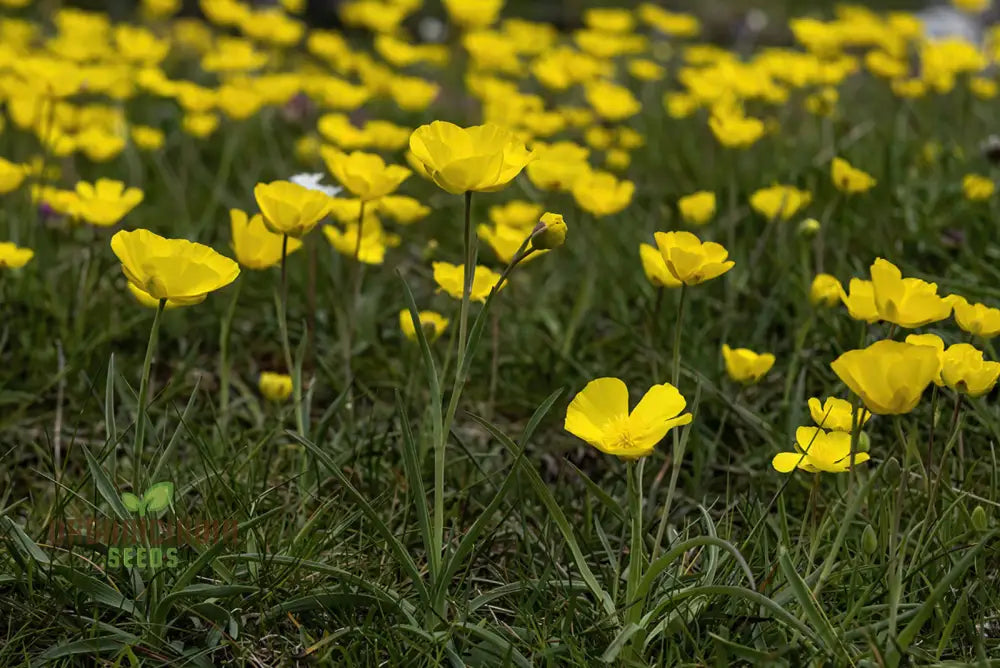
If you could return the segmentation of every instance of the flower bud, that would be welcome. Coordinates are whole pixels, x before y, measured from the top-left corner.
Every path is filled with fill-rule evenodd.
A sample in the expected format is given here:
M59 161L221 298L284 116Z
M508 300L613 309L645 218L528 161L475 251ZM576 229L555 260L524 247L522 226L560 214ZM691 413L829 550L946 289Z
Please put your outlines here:
M857 452L870 452L870 448L871 442L870 438L866 432L862 432L858 435L857 446Z
M533 231L531 239L531 248L535 250L548 250L558 248L564 244L568 229L562 215L548 212L543 215Z
M800 235L807 238L815 235L819 231L821 226L818 220L814 218L807 218L800 222L798 229Z
M901 468L898 459L893 456L886 461L883 467L883 475L887 483L891 484L895 484L899 482L901 475Z
M985 532L988 528L989 520L986 511L982 505L977 505L974 509L971 515L971 522L974 529L980 532Z
M870 556L876 552L878 548L878 539L875 531L871 525L867 524L863 531L861 539L861 549L865 554Z

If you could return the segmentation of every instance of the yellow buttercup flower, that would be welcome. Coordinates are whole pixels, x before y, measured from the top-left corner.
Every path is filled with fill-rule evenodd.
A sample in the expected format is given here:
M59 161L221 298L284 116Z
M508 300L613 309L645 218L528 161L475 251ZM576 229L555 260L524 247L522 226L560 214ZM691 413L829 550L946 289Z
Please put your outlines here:
M752 208L769 220L778 220L787 221L811 202L812 196L808 191L801 190L789 185L775 185L758 190L752 194L750 201Z
M866 192L876 185L876 181L870 174L854 167L844 159L835 156L831 164L831 178L835 187L842 192L849 194Z
M153 299L174 301L179 305L195 304L204 300L207 294L232 283L240 273L239 266L232 260L221 255L208 246L181 239L167 239L144 229L132 231L119 231L111 238L111 248L121 262L123 272L130 283Z
M394 192L403 181L413 173L407 168L396 165L387 165L380 155L360 152L344 153L332 147L324 146L319 151L331 174L349 191L363 201L368 201L379 198Z
M409 196L397 195L389 195L379 199L376 203L376 211L401 225L410 225L419 221L426 217L431 211L430 207L423 204L418 200Z
M674 288L679 287L684 284L671 274L666 265L663 255L658 248L649 244L642 243L639 247L640 258L644 272L647 278L654 287Z
M262 372L260 375L258 385L259 390L266 399L276 402L282 402L287 400L291 396L293 389L293 381L290 375L271 372Z
M558 248L564 244L568 233L568 227L562 215L551 212L547 212L540 217L538 223L532 232L530 246L536 253L530 257L534 257L551 249Z
M701 225L707 223L715 215L716 207L716 197L714 193L709 191L699 191L683 197L678 200L678 208L682 217L686 222L697 225Z
M544 211L544 206L522 200L513 200L504 204L491 206L488 211L490 221L497 227L507 227L521 229L528 233L533 228Z
M903 278L897 266L879 257L871 267L874 300L880 319L907 328L914 328L948 318L951 313L951 304L937 294L937 285L914 278Z
M447 328L450 321L437 312L425 310L418 312L419 322L421 327L428 342L432 342L438 338ZM417 341L417 337L416 332L411 314L408 309L402 309L399 314L399 320L400 328L406 338L410 341Z
M624 210L631 202L635 189L634 183L627 180L619 180L612 173L596 170L592 170L578 177L572 187L572 193L575 201L581 208L596 217L608 216Z
M444 262L434 262L432 266L434 279L440 289L455 299L462 299L463 295L465 271L463 265L456 265ZM492 289L500 281L500 275L483 266L477 266L474 271L470 296L471 301L485 302Z
M993 388L1000 376L1000 362L984 361L983 352L968 343L958 343L949 347L940 355L941 365L941 379L944 384L953 389L973 397L977 397L987 393Z
M160 301L154 298L147 293L130 282L127 282L127 287L130 292L138 303L142 306L153 309L159 308ZM164 306L165 310L172 310L187 305L184 303L180 303L173 300L167 300Z
M765 131L765 126L762 120L735 113L727 112L714 112L709 119L709 127L719 143L728 148L742 149L747 148L757 142L763 135Z
M468 29L486 28L495 23L504 4L504 0L441 0L451 21L463 28Z
M99 226L111 226L120 221L143 200L143 191L137 188L126 188L122 182L108 179L98 179L95 183L79 182L75 186L76 198L73 207L73 213L87 222Z
M875 302L873 282L855 278L849 282L849 288L847 293L842 293L841 298L851 317L856 320L862 320L872 324L881 318Z
M864 349L847 351L831 363L831 368L850 389L861 398L870 412L877 414L904 414L913 410L919 402L922 394L938 373L940 363L937 352L933 348L888 340L881 340Z
M511 262L519 248L531 234L520 228L501 225L500 226L480 224L477 229L478 236L488 244L494 252L499 260L505 263ZM538 254L534 254L525 259L530 260Z
M852 432L854 427L854 411L851 402L839 398L829 397L821 403L818 398L814 397L808 400L807 404L812 418L816 425L827 430ZM868 411L859 408L858 421L858 427L862 426L870 419L871 415Z
M265 225L274 233L287 235L291 237L300 238L309 232L318 223L329 214L332 206L330 197L324 193L287 181L275 181L270 183L258 183L254 189L254 195L263 217Z
M188 113L183 116L182 125L183 130L188 134L199 139L204 139L211 135L218 128L220 121L218 116L213 113Z
M641 104L635 97L628 88L603 80L596 80L586 85L585 92L587 102L600 117L606 121L617 122L623 121L637 114L641 109Z
M957 8L965 12L972 13L982 13L989 9L992 3L992 0L952 0L952 4Z
M982 338L992 338L1000 334L1000 309L989 307L983 304L971 304L961 296L951 295L945 298L953 307L953 315L956 322L963 331Z
M980 201L988 199L993 195L995 188L994 182L988 177L975 174L969 174L963 177L962 187L964 196L971 201Z
M273 232L265 225L262 215L258 214L248 217L247 213L238 209L230 209L232 248L240 265L250 269L260 270L275 266L281 262L284 236ZM288 238L287 243L286 254L290 254L302 247L302 242L294 238Z
M810 302L815 305L834 306L846 297L841 283L837 278L829 274L823 273L815 275L810 288Z
M164 133L157 128L139 125L133 126L130 130L130 135L133 143L140 149L148 151L154 151L162 148L165 141Z
M692 233L683 231L674 231L670 232L657 232L654 236L658 248L671 275L686 285L696 285L719 276L727 272L735 265L734 261L728 260L728 251L721 245L714 242L703 242Z
M18 188L25 178L27 171L24 166L16 164L0 158L0 194L5 194Z
M471 191L495 191L501 189L514 179L533 158L532 154L510 130L491 124L476 126L465 129L444 121L435 121L414 131L410 138L410 149L415 159L422 163L431 179L440 187L453 194L460 194Z
M350 257L356 257L362 263L375 265L384 263L385 254L388 248L398 246L400 241L398 236L386 233L378 219L366 217L364 222L360 227L356 221L348 222L342 231L338 226L328 225L323 227L323 232L331 246L340 254Z
M535 146L534 148L537 159L529 163L526 168L527 176L535 186L543 190L566 190L571 189L576 180L582 175L591 171L588 163L589 149L569 141L561 141L541 147Z
M590 382L572 401L567 410L564 427L570 433L605 453L625 459L635 459L650 455L655 447L671 429L691 423L693 416L689 413L682 413L687 402L674 386L669 384L653 385L630 414L628 390L623 381L617 378L600 378Z
M772 368L775 362L775 356L770 353L759 354L747 348L732 349L727 343L721 347L727 373L733 381L744 384L751 384L759 382L764 375Z
M22 267L28 263L34 256L34 251L30 249L20 247L12 242L0 242L0 268L8 268L17 269Z
M940 361L946 347L944 342L938 335L930 333L924 334L910 334L905 337L905 342L914 345L927 347L933 349L939 358L939 369L933 380L936 385L943 386L944 382L941 376L941 366Z
M775 455L772 461L773 468L782 473L788 473L798 468L811 473L824 472L834 473L847 472L851 465L851 434L840 431L827 432L817 427L799 427L796 431L796 452L785 452ZM871 457L865 452L854 452L853 463L858 464L866 461Z

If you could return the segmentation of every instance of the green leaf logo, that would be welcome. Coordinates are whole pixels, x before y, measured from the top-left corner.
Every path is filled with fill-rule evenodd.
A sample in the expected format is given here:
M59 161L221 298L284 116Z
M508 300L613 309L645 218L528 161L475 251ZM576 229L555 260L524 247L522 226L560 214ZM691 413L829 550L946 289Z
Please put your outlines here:
M148 488L141 498L132 493L124 492L121 497L123 505L131 512L138 513L141 518L149 512L157 512L170 506L175 486L170 482L159 482Z

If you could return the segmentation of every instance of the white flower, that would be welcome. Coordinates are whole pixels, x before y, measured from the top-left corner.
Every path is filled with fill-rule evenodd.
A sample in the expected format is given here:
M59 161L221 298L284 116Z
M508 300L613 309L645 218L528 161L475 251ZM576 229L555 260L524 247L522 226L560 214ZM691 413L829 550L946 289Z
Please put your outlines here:
M319 182L325 177L322 173L301 173L293 176L289 179L291 182L311 190L321 192L331 197L335 196L341 192L342 188L335 186L325 185Z

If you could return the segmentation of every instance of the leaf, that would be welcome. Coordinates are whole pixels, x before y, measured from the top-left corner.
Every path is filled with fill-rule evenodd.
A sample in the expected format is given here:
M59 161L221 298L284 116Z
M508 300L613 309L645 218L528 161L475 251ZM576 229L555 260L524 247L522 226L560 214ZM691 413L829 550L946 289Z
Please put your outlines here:
M108 653L121 650L126 643L118 636L104 636L54 645L50 647L41 654L39 658L47 660L52 660L82 654L93 654Z
M0 519L0 525L5 527L4 533L14 544L18 551L25 555L30 557L34 562L42 564L50 564L50 557L28 536L18 524L8 517L2 516Z
M143 502L135 494L128 492L124 492L121 496L121 500L123 504L129 511L134 513L139 512Z
M114 353L112 353L109 360L105 392L105 427L107 431L107 441L114 446L117 442L118 438L114 407L115 405L115 389L114 385L115 373L115 360Z
M123 504L112 482L105 472L101 465L94 457L86 446L81 443L79 446L83 451L88 463L88 467L98 492L111 507L115 514L121 519L129 519L129 511Z
M397 412L398 412L403 436L402 441L403 461L407 485L410 491L415 509L418 523L425 550L429 557L431 572L437 575L441 555L436 553L433 547L432 531L427 502L426 491L421 474L419 463L418 449L410 425L401 394L397 391L395 395Z
M613 663L617 658L621 651L628 643L637 632L641 631L641 627L634 623L630 622L620 631L605 650L601 657L601 661L605 663Z
M167 508L171 503L174 490L173 482L165 481L154 484L148 489L143 496L143 501L148 512L156 512Z
M835 652L843 659L846 654L846 650L829 620L820 608L818 603L810 591L808 586L796 570L792 563L790 555L784 546L779 546L779 561L780 567L796 599L803 610L805 615L823 640L827 651Z

